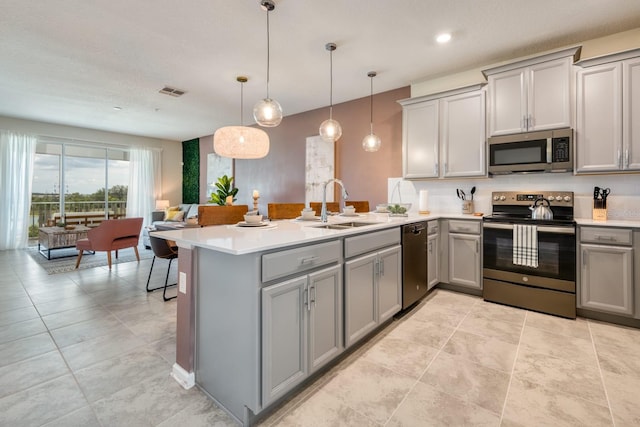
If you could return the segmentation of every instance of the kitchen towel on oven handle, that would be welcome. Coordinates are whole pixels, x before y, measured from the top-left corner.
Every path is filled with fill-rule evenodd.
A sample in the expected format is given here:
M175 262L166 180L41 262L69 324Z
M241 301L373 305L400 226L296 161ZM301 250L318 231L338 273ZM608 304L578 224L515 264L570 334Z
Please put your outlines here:
M513 264L536 268L538 267L538 248L537 227L533 225L513 224Z

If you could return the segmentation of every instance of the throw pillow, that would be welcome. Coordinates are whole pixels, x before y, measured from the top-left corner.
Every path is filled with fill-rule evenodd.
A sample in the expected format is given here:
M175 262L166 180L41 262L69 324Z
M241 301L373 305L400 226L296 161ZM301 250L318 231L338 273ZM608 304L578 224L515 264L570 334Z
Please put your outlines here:
M168 211L165 220L166 221L178 222L182 222L184 217L184 211Z
M180 211L179 206L173 206L175 207L170 207L166 209L165 210L164 221L167 221L169 216L175 214L175 212Z

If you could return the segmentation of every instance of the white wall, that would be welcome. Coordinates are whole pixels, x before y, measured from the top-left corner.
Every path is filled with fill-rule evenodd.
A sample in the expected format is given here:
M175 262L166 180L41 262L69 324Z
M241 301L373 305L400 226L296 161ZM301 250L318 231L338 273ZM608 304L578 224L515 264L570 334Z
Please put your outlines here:
M417 97L441 92L449 90L481 83L486 83L486 80L482 74L482 70L515 61L521 58L512 58L511 60L498 63L486 64L480 67L475 68L446 76L417 82L411 85L411 97ZM640 48L640 26L639 28L596 39L585 41L570 46L582 45L580 59L587 59L623 51Z
M162 149L162 176L163 198L169 199L172 205L176 205L182 202L182 145L180 141L164 140L76 127L5 117L0 116L0 129L11 130L19 132L51 137L74 139L82 141L130 146L140 146L153 147Z
M413 203L412 210L417 212L418 194L419 190L429 190L429 210L436 212L461 213L460 201L456 195L456 188L461 188L468 194L471 187L475 185L477 190L474 202L476 212L483 212L487 214L491 212L491 191L555 190L560 191L573 191L575 195L575 217L591 218L593 187L597 186L611 189L611 194L608 199L608 217L612 219L640 219L640 174L623 174L576 176L570 173L560 174L541 174L498 176L492 178L459 180L402 181L402 201ZM585 59L640 48L640 28L597 39L582 42L581 59ZM464 71L456 74L413 84L411 88L411 97L418 97L487 81L482 77L481 70L498 64L488 64L485 66ZM389 196L399 178L389 178ZM390 201L398 201L397 190ZM517 61L519 57L502 63Z
M620 175L604 175L576 176L569 173L554 174L550 173L520 174L481 179L413 181L404 180L400 183L402 202L412 203L411 211L417 212L419 190L428 190L428 208L433 213L461 213L461 201L457 198L456 189L460 188L469 196L471 187L476 186L474 201L475 212L491 214L491 192L496 191L574 191L575 216L579 218L591 218L594 186L611 189L611 193L607 200L608 219L617 219L640 220L640 174ZM389 202L399 202L398 191L393 190L400 178L389 178Z

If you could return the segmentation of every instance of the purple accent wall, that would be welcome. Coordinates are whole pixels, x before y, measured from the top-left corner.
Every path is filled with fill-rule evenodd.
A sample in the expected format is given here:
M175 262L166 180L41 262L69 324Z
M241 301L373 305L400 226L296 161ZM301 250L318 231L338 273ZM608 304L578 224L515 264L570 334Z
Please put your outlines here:
M194 285L194 250L187 249L181 247L179 250L178 266L181 273L185 273L186 277L186 295L178 291L177 306L176 339L176 363L182 367L186 372L193 372L195 367L194 361L195 353L195 308Z
M402 108L396 101L410 97L410 86L374 95L374 131L382 140L381 150L372 154L362 150L362 139L369 133L370 109L369 96L333 106L333 118L342 123L343 135L336 143L336 177L342 179L352 200L368 200L371 206L387 201L387 178L402 176ZM235 164L236 185L239 189L236 203L252 206L252 190L256 189L260 191L259 210L266 214L268 202L305 202L305 149L307 137L317 135L320 123L329 117L329 108L323 108L285 117L280 125L274 128L263 128L270 136L270 152L265 158L256 160L237 160ZM206 203L206 168L207 154L213 152L213 136L200 137L200 189L200 203Z

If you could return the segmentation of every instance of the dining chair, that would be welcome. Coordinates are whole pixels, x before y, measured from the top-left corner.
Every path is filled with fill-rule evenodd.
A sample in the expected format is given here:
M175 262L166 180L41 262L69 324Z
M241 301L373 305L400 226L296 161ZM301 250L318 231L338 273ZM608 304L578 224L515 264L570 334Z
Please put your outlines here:
M273 220L276 219L289 219L296 218L301 215L301 211L305 208L305 203L268 203L268 218Z

